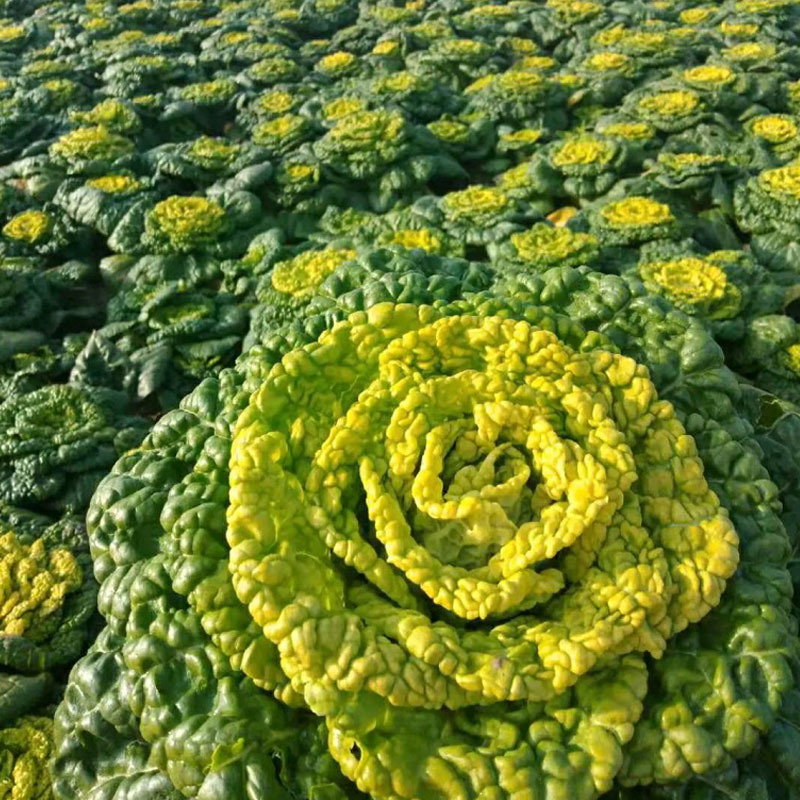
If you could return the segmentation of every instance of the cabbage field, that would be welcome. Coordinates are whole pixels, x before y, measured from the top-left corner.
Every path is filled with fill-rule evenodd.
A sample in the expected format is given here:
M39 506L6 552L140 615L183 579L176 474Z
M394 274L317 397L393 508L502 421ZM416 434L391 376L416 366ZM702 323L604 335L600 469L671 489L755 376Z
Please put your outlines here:
M0 800L800 800L800 3L796 0L360 0L0 0Z

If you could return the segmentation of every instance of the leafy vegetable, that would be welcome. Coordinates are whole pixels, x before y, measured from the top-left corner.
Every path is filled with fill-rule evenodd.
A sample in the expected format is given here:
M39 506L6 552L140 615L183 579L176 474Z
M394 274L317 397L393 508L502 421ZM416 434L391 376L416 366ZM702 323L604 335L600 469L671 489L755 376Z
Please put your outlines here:
M119 414L120 398L112 392L100 389L90 391L67 385L52 385L0 402L0 428L2 435L0 446L0 500L32 509L75 510L83 509L96 485L111 463L126 450L137 444L146 429L142 420Z
M357 2L353 0L86 0L4 0L0 14L0 755L0 796L62 800L450 800L798 800L800 630L800 288L800 6L790 0L613 0Z
M277 748L284 768L276 773L259 758L286 722L248 736L261 746L230 745L222 757L209 755L211 729L197 724L235 673L237 703L272 703L268 690L289 707L303 705L327 719L329 751L343 773L372 796L450 796L455 788L471 796L490 786L504 797L522 783L566 796L594 797L614 785L688 780L694 773L725 769L756 746L791 686L790 652L773 651L771 642L793 642L786 535L773 509L778 492L742 434L737 384L721 366L721 354L702 327L646 296L635 299L620 278L562 268L524 283L504 282L486 295L436 308L378 303L274 363L255 347L238 371L206 383L156 427L140 452L122 459L98 491L89 515L97 575L111 587L132 586L126 603L100 603L110 627L75 673L73 688L58 716L57 791L66 798L105 784L123 763L129 780L205 794L236 790L244 772L255 770L273 791L292 790L292 745ZM130 715L111 749L93 743L87 725L98 703L83 692L103 663L117 663L104 701ZM156 723L161 697L136 708L122 699L121 686L168 668L175 697L192 697L184 711ZM180 649L144 626L153 602L184 632ZM601 612L634 575L649 599L608 617ZM188 648L221 666L198 686L186 661ZM175 771L168 742L185 741L190 732L198 744L181 748L183 771ZM695 745L689 761L674 746L673 723ZM141 574L171 589L144 595L133 589ZM704 677L720 669L733 684L721 695ZM580 395L599 403L597 416L585 417ZM212 717L221 725L247 724L237 713ZM88 783L71 765L93 762ZM289 710L297 730L314 717ZM135 526L115 524L137 506ZM201 508L205 545L196 547ZM659 548L634 543L660 535ZM684 582L685 569L708 577ZM570 757L570 771L549 766ZM736 671L743 658L757 673ZM124 756L133 740L141 756ZM767 662L750 661L753 646Z

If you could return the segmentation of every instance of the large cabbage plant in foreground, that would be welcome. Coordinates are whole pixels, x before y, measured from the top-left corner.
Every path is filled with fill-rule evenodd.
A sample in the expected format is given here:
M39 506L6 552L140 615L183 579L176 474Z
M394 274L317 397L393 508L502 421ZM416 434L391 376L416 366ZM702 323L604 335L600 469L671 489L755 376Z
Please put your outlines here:
M434 305L381 303L292 328L284 353L255 345L236 368L207 380L155 426L141 447L123 456L94 495L88 520L105 630L75 670L56 719L55 796L88 800L309 798L587 800L605 793L684 797L723 798L747 785L757 797L792 798L800 736L791 721L798 643L788 562L796 534L782 525L780 499L744 411L752 408L705 326L622 278L563 266L527 280L504 279L489 291ZM315 341L302 332L326 327Z

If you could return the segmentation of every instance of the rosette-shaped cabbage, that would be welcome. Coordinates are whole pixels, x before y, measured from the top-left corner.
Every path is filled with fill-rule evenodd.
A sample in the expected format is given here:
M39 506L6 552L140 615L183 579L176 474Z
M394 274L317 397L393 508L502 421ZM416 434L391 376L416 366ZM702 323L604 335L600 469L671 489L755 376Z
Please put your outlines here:
M270 86L280 83L291 83L299 80L303 73L302 68L293 60L279 56L275 56L262 59L249 67L245 74L256 86Z
M549 47L559 44L565 49L589 37L590 33L598 28L607 26L610 22L610 17L605 11L604 6L591 0L549 0L546 4L533 7L532 19L535 32L545 45Z
M647 87L629 97L626 101L625 106L629 113L637 119L652 125L656 130L667 133L674 133L683 131L699 125L706 113L701 95L694 91L686 89L673 89L665 88L661 90Z
M10 217L0 230L0 258L7 257L12 259L19 257L53 256L64 258L81 254L90 242L90 236L87 230L76 225L58 209L47 203L41 208L28 208Z
M301 157L284 159L279 165L276 172L274 183L275 187L274 198L279 205L285 207L296 207L303 210L320 206L327 207L326 197L320 192L321 168L313 156L305 154Z
M479 112L491 118L497 123L519 124L556 129L566 127L567 118L564 106L566 93L558 83L549 80L537 73L510 70L502 73L487 75L479 78L464 89L464 94L468 100L467 112Z
M83 652L89 633L87 622L95 610L97 587L91 572L91 562L85 528L78 518L65 517L52 524L45 518L2 506L0 512L0 664L4 672L0 676L0 692L4 692L9 673L21 673L33 676L71 663Z
M664 30L642 29L633 27L627 29L622 23L609 28L599 31L592 36L591 43L596 48L606 48L613 47L615 51L635 58L638 66L641 70L659 69L679 63L685 43L681 42Z
M222 291L186 291L178 281L123 294L122 302L109 304L109 323L94 332L78 356L70 377L72 381L125 391L131 399L142 402L154 397L160 410L172 408L204 378L231 364L238 354L247 329L248 307L236 304L234 296Z
M500 186L470 185L466 189L449 192L440 198L429 196L420 198L401 212L394 212L400 219L405 218L412 228L429 227L442 230L451 238L466 244L480 246L499 241L542 216L538 206L527 201L525 192L507 191L502 181Z
M251 240L266 225L259 197L236 186L238 178L230 179L230 186L219 184L209 189L209 196L190 195L173 195L154 204L147 197L133 204L118 223L108 239L109 246L118 253L135 254L147 253L170 254L187 254L194 253L232 258L242 254Z
M677 246L660 250L657 244L651 247L643 248L638 266L632 272L642 280L649 292L667 297L674 305L688 314L702 318L709 323L716 338L722 343L736 342L744 336L748 325L755 318L770 314L780 313L791 297L787 284L795 283L791 276L769 273L743 251L717 251L706 254L688 253Z
M746 129L757 145L766 146L775 155L782 159L791 158L800 148L800 129L795 118L787 114L768 114L755 117L747 122Z
M742 170L721 153L692 151L684 152L661 151L655 160L644 162L648 172L644 180L653 181L671 192L688 206L699 211L704 211L716 205L722 205L727 208L731 205L734 185L742 178Z
M71 71L71 65L67 59L61 61L50 58L35 58L26 59L27 62L22 67L19 74L32 78L44 79L49 77L53 78L67 74ZM38 55L54 55L53 50L43 52L38 50Z
M81 571L73 555L67 549L59 549L48 553L40 540L29 547L20 543L12 531L0 535L0 592L0 635L24 637L35 643L47 638L58 623L58 614L67 595L80 587L82 582Z
M408 203L409 196L434 178L466 178L466 174L456 161L446 153L434 135L426 128L412 125L397 111L378 110L374 111L357 111L340 118L324 136L313 144L313 151L322 166L323 174L328 181L359 189L376 211L388 210L401 196Z
M83 509L101 477L121 453L138 443L146 429L143 421L120 412L121 398L112 391L83 389L72 385L51 385L30 393L7 399L0 404L0 500L33 510L52 509Z
M708 63L703 65L690 67L677 74L678 82L668 81L673 88L689 88L700 95L704 104L730 120L736 120L738 115L750 105L761 104L770 108L779 108L785 103L779 77L774 74L749 74L733 68L731 64Z
M450 256L463 257L465 250L464 242L442 230L426 227L404 227L400 224L396 226L390 226L388 230L383 230L378 226L373 238L375 244L385 246L395 246L411 250L420 249L427 253Z
M303 142L312 138L316 132L315 127L308 118L297 114L284 114L272 119L264 121L255 126L253 130L253 141L258 145L264 148L272 154L285 154L297 149Z
M598 259L600 248L596 237L588 233L577 232L563 226L558 227L544 222L540 222L533 225L529 230L513 233L506 242L488 248L492 261L500 272L508 267L533 272L544 272L552 267L565 266L591 265Z
M187 70L183 59L157 54L143 54L109 63L101 73L108 93L121 98L131 98L136 96L159 91L166 85L179 82L186 74ZM100 68L106 64L101 62Z
M522 128L515 130L506 126L499 126L496 149L498 153L512 156L517 160L529 157L537 148L544 134L543 129L531 128Z
M463 164L483 160L494 147L496 139L495 127L489 119L481 115L467 118L461 118L444 115L442 118L428 124L428 128L436 137L445 149Z
M323 80L327 79L334 82L341 78L354 75L359 70L362 65L358 58L355 54L345 51L336 51L323 56L315 63L314 68Z
M269 270L267 275L257 284L255 293L260 306L256 311L259 329L285 324L296 318L303 307L310 301L326 278L343 264L354 259L356 251L337 247L328 247L320 250L309 249L291 254L291 248L276 248L270 251L258 266L258 271Z
M228 76L215 79L173 88L171 94L175 101L168 107L166 114L175 119L183 118L190 122L195 122L200 129L220 134L224 129L225 125L233 114L238 103L242 97L240 86Z
M491 65L499 67L505 60L488 43L475 39L445 38L433 42L429 48L411 53L406 57L406 65L412 72L429 78L458 90L462 90L470 83L488 73Z
M620 52L605 50L593 53L578 63L576 73L586 81L586 94L584 102L607 107L615 107L634 87L634 80L639 67L637 59Z
M501 172L496 178L497 187L510 198L524 201L534 206L544 215L569 198L565 190L564 176L554 169L543 152L528 161L524 161Z
M341 264L355 257L355 251L332 248L320 251L304 251L290 260L278 261L271 271L269 280L273 291L283 295L301 300L314 294L323 280Z
M630 147L636 150L647 150L654 149L660 138L652 125L642 121L633 121L620 115L613 115L599 119L596 125L597 132L608 138L614 138L622 140Z
M738 43L722 50L720 54L723 59L744 69L754 70L772 69L779 68L778 47L772 42L753 41Z
M132 104L116 98L110 98L100 102L88 111L73 111L70 115L70 120L80 125L91 126L101 126L106 130L115 134L124 135L135 134L141 129L142 125L139 115ZM75 150L80 145L74 131L70 138L62 142L59 149L68 155L70 150ZM84 149L89 145L83 144ZM83 134L85 140L87 135Z
M608 200L597 203L585 213L591 231L603 245L638 245L650 241L676 238L682 229L682 221L668 204L651 197L638 195L630 195L618 200ZM579 218L575 218L575 226L580 224Z
M7 398L30 392L48 384L61 382L67 380L76 355L81 349L88 334L67 335L61 343L57 340L47 341L46 337L37 331L4 332L6 347L0 358L0 396Z
M463 104L463 98L456 92L434 79L405 70L402 70L375 78L363 86L362 93L366 100L376 106L390 105L399 108L409 120L415 122L429 122L444 113L458 112Z
M738 186L734 194L734 204L736 223L741 230L755 234L750 239L750 245L757 258L774 271L798 273L798 232L800 224L800 162L793 161L787 165L765 170Z
M635 70L635 60L624 54L612 51L600 51L592 54L584 61L583 68L587 74L593 75L595 74L614 73L629 74Z
M229 102L235 95L238 89L237 84L231 79L222 78L215 80L190 84L180 89L180 95L181 99L204 106L218 106Z
M42 83L27 97L32 109L40 113L45 112L56 118L61 118L70 105L77 105L85 101L86 89L76 82L67 78L56 78Z
M76 668L57 716L55 783L58 798L97 798L123 790L133 800L152 794L215 798L308 795L297 754L324 718L330 760L320 760L318 781L330 796L356 796L353 784L373 798L589 799L622 785L681 782L729 768L757 746L761 732L771 729L793 678L789 663L798 648L788 572L789 543L777 513L777 494L736 409L741 391L704 328L653 298L635 297L622 279L564 268L471 300L440 307L379 303L276 358L255 347L237 370L203 384L175 411L160 419L142 448L121 460L96 494L88 517L106 631Z
M225 211L218 203L203 197L172 196L155 205L148 215L145 228L147 237L152 242L156 251L187 252L206 249L213 246L217 240L227 232Z
M264 181L270 175L270 166L267 160L267 152L262 148L254 145L235 142L219 137L201 136L190 142L176 144L170 143L159 146L143 154L143 161L158 178L164 175L185 179L199 186L207 186L215 180L231 176L244 169L260 167L265 174Z
M256 118L273 117L290 112L296 109L304 95L301 87L290 87L294 90L290 93L287 89L277 88L268 91L255 98L249 108L249 112Z
M621 141L596 135L583 135L556 141L549 148L548 161L558 176L557 181L563 193L573 200L592 200L610 191L632 166L630 150Z
M408 125L401 114L384 111L363 111L348 115L338 120L334 126L315 146L315 151L322 162L331 168L355 179L368 179L376 176L389 165L408 153L410 134Z
M3 226L2 233L6 238L31 245L41 244L48 238L54 226L54 221L46 212L35 209L30 209L16 215Z
M349 706L348 693L364 688L396 704L424 708L468 705L483 696L488 700L538 700L573 684L616 647L617 636L634 636L623 650L662 653L665 640L715 606L738 561L737 540L729 519L703 479L672 501L695 512L682 523L694 530L714 562L699 581L710 583L705 596L679 575L704 560L674 532L671 545L661 539L676 522L657 510L661 496L629 492L634 482L658 482L665 468L679 486L700 467L695 449L659 456L650 437L667 446L686 435L666 401L659 401L644 369L628 358L605 352L581 354L550 330L512 319L466 315L440 319L428 309L379 306L335 329L319 343L337 350L336 370L352 362L337 379L321 368L326 392L339 391L346 414L285 413L295 390L290 359L312 357L315 347L291 353L254 395L233 436L228 517L234 587L260 627L270 629L292 689L326 714ZM506 617L542 606L541 621L526 632L523 621L510 622L481 642L488 658L469 656L469 635L425 621L423 597L433 604L432 611L467 621ZM314 670L312 653L336 649L356 646L337 677ZM281 427L312 426L318 437L305 441L306 463L292 454L291 437L269 436ZM254 538L251 519L285 520L307 515L295 533L288 525L272 539ZM607 548L616 555L658 549L661 563L621 560L611 577L599 565ZM364 576L351 596L337 561L327 564L326 551ZM352 504L343 502L353 491L362 498L371 523L364 538ZM643 432L626 436L613 416L614 405L626 406L626 428ZM320 624L327 630L338 618L344 625L338 635L308 637ZM531 649L531 660L512 654L514 642ZM545 607L570 582L573 587L552 605L553 620ZM398 651L379 642L386 634L398 639ZM266 474L244 467L259 463L275 465ZM493 676L483 670L491 658L501 659ZM321 587L310 609L306 586ZM633 606L619 614L620 591ZM354 614L362 620L350 634L346 622ZM583 403L594 410L591 423L579 411ZM278 624L285 610L302 618ZM379 677L406 663L395 679ZM289 367L283 393L274 386ZM565 398L558 382L572 375ZM291 633L296 640L289 651L281 644ZM308 620L300 640L291 631ZM260 561L264 579L252 575ZM606 414L598 398L608 395ZM385 434L373 435L385 419Z
M125 136L111 131L102 125L78 128L60 137L50 148L50 154L54 161L72 173L107 171L110 167L124 159L134 151L134 143Z
M658 293L663 293L678 307L705 315L712 319L734 316L739 310L741 296L736 287L728 282L724 271L709 260L688 256L664 261L648 261L640 266L640 272L646 284Z
M344 117L356 112L368 110L366 103L362 98L347 94L338 94L332 99L328 99L314 98L304 106L312 115L317 116L327 125L331 126ZM266 103L260 103L262 109ZM277 112L270 112L274 115Z
M30 715L24 715L14 722L13 726L0 729L0 795L15 800L52 800L52 793L48 764L53 752L53 721L49 717Z
M737 225L744 231L761 234L775 231L795 235L800 227L800 162L795 161L787 165L763 171L737 187L734 196Z
M21 24L3 24L0 28L0 47L3 53L19 52L25 45L29 41L31 32L25 26ZM4 20L4 23L11 22L8 20Z

